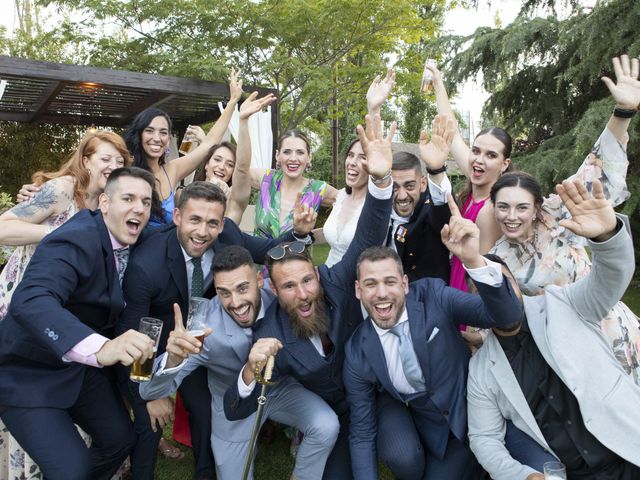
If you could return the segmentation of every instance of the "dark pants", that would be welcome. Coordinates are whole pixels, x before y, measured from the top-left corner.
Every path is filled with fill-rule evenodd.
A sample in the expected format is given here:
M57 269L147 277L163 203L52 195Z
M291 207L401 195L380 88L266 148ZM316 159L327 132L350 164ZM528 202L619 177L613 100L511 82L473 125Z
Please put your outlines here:
M387 465L397 479L402 480L447 480L451 479L462 480L482 479L484 474L469 447L451 434L449 437L444 457L440 458L423 446L425 442L421 437L420 429L416 428L416 424L409 408L405 404L394 399L386 393L377 395L377 414L378 420L377 449L380 460Z
M205 367L200 367L184 378L179 389L186 409L189 413L189 420L195 464L195 478L212 478L215 470L211 450L211 396L208 388L207 371ZM159 442L163 431L159 428L153 433L145 401L139 396L138 392L132 392L128 389L137 389L139 385L126 379L127 386L124 390L134 412L134 422L136 438L131 460L132 477L136 480L154 480L154 474Z
M117 389L99 368L86 367L85 377L77 401L70 409L6 407L0 414L3 421L11 433L38 465L47 480L84 480L88 479L107 480L117 471L131 451L134 439L132 424ZM91 447L87 448L76 428L74 422L92 437Z

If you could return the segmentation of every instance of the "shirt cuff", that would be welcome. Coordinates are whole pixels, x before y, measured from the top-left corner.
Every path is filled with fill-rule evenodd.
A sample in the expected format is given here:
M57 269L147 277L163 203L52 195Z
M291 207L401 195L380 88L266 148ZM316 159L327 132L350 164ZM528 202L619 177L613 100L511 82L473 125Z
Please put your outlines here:
M180 370L185 363L186 359L176 366L171 368L165 368L168 357L168 355L166 352L159 357L159 361L156 370L153 374L159 376L172 374Z
M439 185L433 182L429 176L428 179L428 185L429 191L433 205L442 205L447 204L447 197L452 191L452 186L450 181L447 175L445 174L443 179L441 185Z
M385 200L391 198L393 190L393 182L390 182L389 186L381 188L373 183L371 176L369 176L368 185L368 190L371 195L375 198L381 200Z
M238 377L237 386L240 399L244 399L250 396L254 389L257 381L254 380L248 385L245 384L242 377L242 374L246 366L241 370Z
M103 368L97 361L96 354L109 339L101 335L93 333L78 343L63 355L62 360L65 362L74 362L98 368Z
M493 287L498 287L502 285L503 277L501 265L499 263L491 261L485 258L486 265L475 269L467 268L463 263L463 267L473 281L486 284Z

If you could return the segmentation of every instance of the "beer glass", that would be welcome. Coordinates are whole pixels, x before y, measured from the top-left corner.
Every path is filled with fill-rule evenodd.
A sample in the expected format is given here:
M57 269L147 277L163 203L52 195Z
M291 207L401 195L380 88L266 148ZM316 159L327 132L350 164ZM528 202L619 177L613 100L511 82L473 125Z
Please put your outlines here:
M199 297L191 297L189 301L189 308L187 322L186 326L188 334L198 339L202 344L204 341L204 335L207 324L207 313L210 301L207 299Z
M191 152L192 149L196 147L198 143L195 139L192 134L187 132L184 136L178 150L181 154L185 155Z
M551 461L549 462L545 462L543 466L545 480L567 480L567 477L565 467L562 462L556 461Z
M163 324L162 320L149 317L141 317L138 331L145 334L151 338L154 342L153 349L153 355L144 362L140 362L139 360L135 360L132 365L130 375L130 379L135 382L145 382L151 380L152 374L153 366L161 334Z

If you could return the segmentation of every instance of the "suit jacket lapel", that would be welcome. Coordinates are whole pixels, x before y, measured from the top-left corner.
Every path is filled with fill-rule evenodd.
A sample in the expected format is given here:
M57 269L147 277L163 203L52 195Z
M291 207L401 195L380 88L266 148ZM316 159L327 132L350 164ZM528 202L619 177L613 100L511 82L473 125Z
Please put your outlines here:
M169 234L167 240L167 252L168 266L172 277L179 291L182 298L182 304L188 300L188 282L184 257L182 250L178 241L176 231L172 230Z
M488 348L490 371L501 390L514 409L522 418L532 431L537 435L539 440L546 444L544 437L535 419L513 372L510 366L507 358L494 335L489 335L483 348Z
M109 232L104 222L101 212L98 210L92 213L98 229L100 233L100 237L105 259L105 268L107 280L107 287L110 300L110 304L109 319L107 327L114 324L118 316L124 308L125 304L122 289L119 280L119 276L117 271L113 249Z
M416 302L407 297L406 305L411 336L415 351L422 370L425 381L426 390L430 391L430 367L432 360L429 353L430 351L428 344L427 329L426 325L427 320L424 316L424 309Z
M303 365L310 370L317 370L326 365L325 360L317 351L309 339L300 339L294 334L290 324L288 316L278 304L276 311L276 315L278 315L278 320L282 327L284 339L287 345L287 349L294 358Z
M395 388L390 378L384 353L377 333L371 323L370 317L367 317L361 331L362 339L362 343L364 354L368 361L374 374L385 390L397 399L403 401L400 395Z

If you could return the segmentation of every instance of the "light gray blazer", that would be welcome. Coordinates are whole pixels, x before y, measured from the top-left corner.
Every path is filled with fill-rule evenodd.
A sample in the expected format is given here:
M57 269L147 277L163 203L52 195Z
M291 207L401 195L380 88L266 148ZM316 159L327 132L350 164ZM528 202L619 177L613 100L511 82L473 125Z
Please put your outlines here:
M600 442L623 458L640 466L640 389L624 371L615 358L611 348L601 333L600 322L623 295L633 275L635 261L632 242L627 228L622 228L614 237L603 243L589 242L593 255L593 267L588 277L565 287L547 286L544 295L524 298L525 310L532 335L543 357L577 398L586 427ZM490 333L483 346L470 362L468 382L468 417L470 446L481 464L495 480L524 479L535 470L519 463L511 457L503 444L507 419L546 449L551 451L537 424L505 355L494 334Z
M208 383L212 398L212 435L228 442L240 442L249 441L255 419L255 414L240 421L230 421L226 419L223 406L224 394L231 384L237 381L239 373L246 363L252 343L252 329L242 329L224 310L215 296L211 301L208 313L208 325L213 331L204 341L203 351L197 355L189 356L179 369L160 375L154 375L151 381L140 384L140 394L146 400L167 397L176 391L184 377L200 366L205 366L208 370ZM276 297L263 287L261 291L263 305L266 310ZM154 372L158 371L160 364L165 354L157 359L154 365Z

